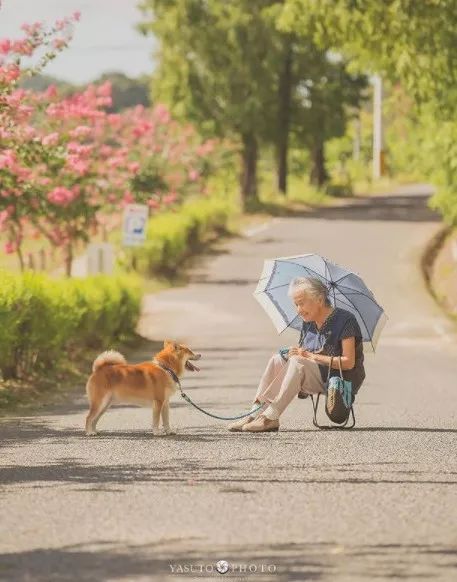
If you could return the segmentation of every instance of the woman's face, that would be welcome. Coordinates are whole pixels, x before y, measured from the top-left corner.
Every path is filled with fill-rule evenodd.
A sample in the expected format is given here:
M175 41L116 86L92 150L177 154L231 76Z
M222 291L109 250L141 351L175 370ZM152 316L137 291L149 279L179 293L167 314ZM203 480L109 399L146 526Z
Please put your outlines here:
M321 302L313 298L302 291L297 291L299 292L293 294L292 298L297 310L297 312L300 316L305 322L314 321L320 312L322 308Z

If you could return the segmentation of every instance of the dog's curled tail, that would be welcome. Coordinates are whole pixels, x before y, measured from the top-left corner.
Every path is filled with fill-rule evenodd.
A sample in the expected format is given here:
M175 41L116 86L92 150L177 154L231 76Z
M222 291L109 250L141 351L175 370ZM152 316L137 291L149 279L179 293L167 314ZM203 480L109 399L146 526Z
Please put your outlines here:
M97 370L106 365L123 364L127 364L126 360L124 356L118 352L113 350L109 350L102 353L94 360L92 370L95 373Z

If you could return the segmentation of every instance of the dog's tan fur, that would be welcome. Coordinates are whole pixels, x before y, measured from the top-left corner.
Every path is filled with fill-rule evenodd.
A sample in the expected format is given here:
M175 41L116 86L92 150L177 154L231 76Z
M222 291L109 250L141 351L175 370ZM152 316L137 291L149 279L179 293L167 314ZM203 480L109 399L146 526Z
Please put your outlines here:
M86 435L92 435L97 434L96 425L101 416L113 402L130 403L146 406L152 405L153 417L153 434L160 434L159 425L161 417L165 434L175 434L169 423L169 399L175 392L177 387L170 374L152 361L133 365L127 363L124 357L120 353L113 351L106 351L98 356L93 363L93 372L89 378L86 387L90 408L86 421ZM182 376L185 368L198 369L188 361L200 359L200 354L195 354L188 346L165 340L163 349L155 356L156 360L174 371L178 377Z

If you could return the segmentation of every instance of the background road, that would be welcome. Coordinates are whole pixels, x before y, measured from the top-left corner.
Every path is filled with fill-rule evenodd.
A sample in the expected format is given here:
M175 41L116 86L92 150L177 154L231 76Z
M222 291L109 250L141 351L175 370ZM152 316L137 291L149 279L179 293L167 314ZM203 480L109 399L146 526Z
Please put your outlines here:
M151 411L133 407L114 407L99 421L100 436L87 439L82 431L87 406L82 386L70 394L66 404L54 405L43 414L4 420L0 425L0 580L192 580L200 574L175 574L189 565L211 569L218 559L258 569L256 574L226 573L227 579L284 580L456 580L457 562L457 466L456 387L457 339L453 328L427 294L418 265L422 247L439 227L439 219L426 208L427 188L415 187L387 196L353 200L340 207L320 209L301 216L277 218L264 227L220 244L191 268L189 285L145 297L141 330L152 342L135 360L146 359L164 337L185 341L202 354L201 373L187 376L182 385L197 402L219 415L232 415L245 409L255 393L256 383L271 352L284 342L251 294L265 258L309 252L320 253L360 273L389 315L376 355L366 356L367 379L356 401L357 429L345 432L319 432L312 427L310 402L296 399L282 417L280 433L254 435L229 433L224 422L204 416L176 396L170 418L178 430L177 436L151 437ZM223 578L216 572L202 575L214 579Z

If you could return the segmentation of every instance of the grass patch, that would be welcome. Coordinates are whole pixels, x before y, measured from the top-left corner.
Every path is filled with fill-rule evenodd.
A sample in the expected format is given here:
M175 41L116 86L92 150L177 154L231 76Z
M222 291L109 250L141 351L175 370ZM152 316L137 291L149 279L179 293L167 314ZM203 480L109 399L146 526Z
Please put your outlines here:
M68 402L69 393L84 394L84 386L91 371L92 363L102 349L77 349L67 352L64 360L59 360L54 367L45 374L36 371L18 379L12 379L0 382L0 417L6 417L24 413L38 412L50 405ZM142 348L149 342L137 334L132 334L121 341L115 342L110 347L121 352L129 359L129 355Z

